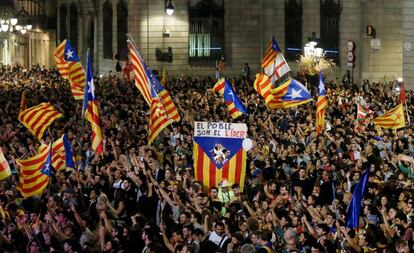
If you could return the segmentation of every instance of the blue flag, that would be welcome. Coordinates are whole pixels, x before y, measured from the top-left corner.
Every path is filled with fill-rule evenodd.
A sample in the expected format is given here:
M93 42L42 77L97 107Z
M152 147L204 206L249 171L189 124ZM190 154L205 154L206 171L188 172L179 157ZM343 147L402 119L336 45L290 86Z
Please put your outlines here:
M366 190L367 185L370 171L370 167L368 167L362 176L357 185L353 193L353 196L351 201L347 209L346 222L346 227L354 228L358 228L359 226L359 216L362 206L362 202L365 190Z

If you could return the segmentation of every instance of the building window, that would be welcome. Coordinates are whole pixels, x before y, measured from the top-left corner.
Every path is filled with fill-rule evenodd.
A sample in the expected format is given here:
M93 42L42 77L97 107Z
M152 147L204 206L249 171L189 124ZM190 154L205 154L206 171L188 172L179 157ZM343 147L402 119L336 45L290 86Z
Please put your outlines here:
M104 59L112 59L113 55L112 46L112 32L113 34L112 27L113 13L111 1L105 1L104 5L103 6L103 55Z
M296 60L302 51L302 0L285 0L285 51L286 59L291 60Z
M339 24L341 9L340 4L340 0L321 0L320 8L321 8L320 14L321 36L321 42L323 49L324 47L326 57L333 59L336 64L339 65L339 41L340 37L339 36Z
M128 55L127 43L127 39L126 34L128 31L128 13L127 6L124 0L120 0L118 3L117 8L117 49L118 59L121 60L126 60Z
M60 7L59 13L60 15L60 41L67 39L67 20L68 14L66 5L62 4Z
M78 49L78 13L76 4L72 3L70 7L70 20L69 24L70 28L70 41L73 47L77 49Z
M189 6L189 25L190 23L189 32L189 59L190 63L212 63L224 56L224 7L216 5L214 1L208 0L204 0L193 7Z

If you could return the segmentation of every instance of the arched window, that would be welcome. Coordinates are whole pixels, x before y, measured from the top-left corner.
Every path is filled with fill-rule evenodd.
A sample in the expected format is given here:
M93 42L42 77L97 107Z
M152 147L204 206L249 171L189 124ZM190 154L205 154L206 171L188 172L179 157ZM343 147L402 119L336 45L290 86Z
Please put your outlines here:
M193 7L189 6L189 63L209 63L214 62L224 56L224 6L218 6L213 0L203 0Z
M321 42L326 54L326 56L334 60L336 64L339 64L339 41L340 37L339 32L339 24L341 9L340 4L340 0L321 0L320 11L321 38Z
M112 59L113 55L112 46L112 36L113 32L112 27L113 15L112 2L108 0L104 2L103 9L103 57L106 59Z
M77 7L75 3L72 3L70 7L70 20L69 24L70 30L69 28L70 41L72 45L74 48L78 49L78 14Z
M287 59L292 60L296 59L299 54L301 53L302 49L302 0L285 0L285 54Z
M67 18L68 14L66 5L62 4L60 7L59 14L60 12L60 41L67 39Z
M124 0L120 0L118 3L117 8L117 49L118 59L122 60L126 60L128 55L127 43L127 39L126 34L128 31L128 13L127 6Z

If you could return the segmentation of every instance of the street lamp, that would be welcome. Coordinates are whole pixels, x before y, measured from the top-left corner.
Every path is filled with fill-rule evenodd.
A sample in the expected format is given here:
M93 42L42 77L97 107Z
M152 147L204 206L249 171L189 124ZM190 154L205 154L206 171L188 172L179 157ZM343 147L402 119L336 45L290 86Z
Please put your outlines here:
M167 15L171 16L174 12L174 6L172 2L172 0L166 0L166 5L165 7Z
M322 57L323 57L323 53L324 53L322 48L316 47L318 43L314 41L309 41L311 42L306 43L304 47L304 53L305 57L313 57L319 59Z

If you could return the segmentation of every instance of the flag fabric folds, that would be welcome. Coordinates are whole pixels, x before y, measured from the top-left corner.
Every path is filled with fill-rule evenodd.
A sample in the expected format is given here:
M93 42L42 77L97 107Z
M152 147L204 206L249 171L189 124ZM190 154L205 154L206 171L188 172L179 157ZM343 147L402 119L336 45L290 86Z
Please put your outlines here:
M359 103L357 103L357 121L361 123L365 123L367 121L365 120L369 118L370 114L371 115L375 112L371 110L370 109L363 106Z
M390 129L397 129L405 127L405 119L403 105L400 103L395 107L382 115L374 119L373 118L373 123L378 127L380 127Z
M261 65L264 70L264 73L268 76L271 81L272 84L275 84L276 81L280 79L286 74L290 72L290 69L285 59L279 46L274 37L272 37L272 39L264 56L262 60Z
M87 66L87 78L85 86L84 97L84 102L83 109L85 118L91 123L92 129L92 148L96 153L101 154L103 153L103 143L101 130L98 103L95 93L95 88L93 76L92 59L90 54L88 51L87 61L88 59Z
M247 153L242 147L242 143L243 139L233 139L229 138L228 140L224 139L221 141L217 142L217 138L205 137L194 137L193 148L195 179L201 182L208 189L213 186L217 187L219 183L225 179L231 184L238 183L240 186L241 191L243 191L246 169L246 161ZM219 148L217 147L223 147L222 150L225 149L230 153L229 157L221 163L215 162L216 154L211 151Z
M325 109L327 106L327 100L326 91L324 83L323 74L322 72L319 73L319 77L318 96L316 106L316 133L319 134L325 129Z
M134 73L135 84L143 96L150 108L149 131L148 129L149 143L150 144L164 128L173 122L177 122L180 120L180 116L175 105L166 89L161 84L149 68L148 68L135 45L133 43L131 38L128 42L129 50Z
M294 79L290 79L281 85L276 88L274 88L269 79L266 75L262 74L257 74L256 79L254 83L254 88L265 100L266 105L270 108L285 108L294 107L306 103L310 102L312 99L310 93L303 84L298 81Z
M52 145L52 165L55 170L58 171L65 169L75 169L75 165L73 159L73 154L72 150L71 145L65 133L64 135L63 133L62 137L55 141ZM39 149L39 153L41 153L46 149L49 147L43 143Z
M230 116L234 119L240 116L244 113L245 114L247 114L247 111L245 107L236 93L230 84L223 78L217 82L213 88L214 91L218 92L224 96L224 99L228 109Z
M27 109L27 104L25 92L22 92L21 98L20 109L19 114L23 111Z
M11 175L11 171L7 160L6 160L1 147L0 145L0 181L4 180L5 179Z
M27 109L19 113L18 119L37 139L41 139L47 127L52 124L54 120L64 116L60 113L49 103L44 102L36 106Z
M62 77L63 78L69 81L72 94L75 100L79 100L83 99L84 95L85 76L85 72L82 66L79 58L76 51L72 46L69 41L65 40L60 44L58 45L54 53L54 56L56 61L57 69Z
M52 156L52 144L49 144L47 149L45 149L40 153L32 157L25 160L17 160L17 164L18 164L20 168L18 189L21 193L23 197L27 198L36 195L40 195L47 186L49 181L49 178L51 174Z
M364 195L368 182L369 175L370 171L370 168L368 167L361 177L361 178L357 184L352 196L352 199L347 209L346 222L346 227L354 228L358 228L359 226L359 217L362 206L362 203Z

